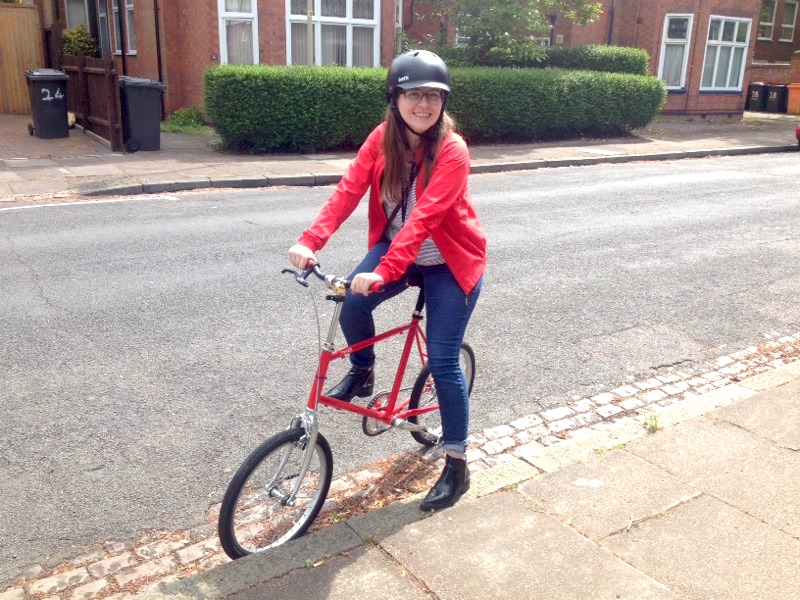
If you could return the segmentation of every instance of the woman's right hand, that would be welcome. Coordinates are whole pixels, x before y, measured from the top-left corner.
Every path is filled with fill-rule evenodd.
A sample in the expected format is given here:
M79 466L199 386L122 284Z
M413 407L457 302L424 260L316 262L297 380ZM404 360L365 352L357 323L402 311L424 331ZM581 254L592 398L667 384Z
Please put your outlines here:
M300 244L296 244L289 249L289 262L296 268L302 270L306 268L309 261L317 262L314 253L308 248Z

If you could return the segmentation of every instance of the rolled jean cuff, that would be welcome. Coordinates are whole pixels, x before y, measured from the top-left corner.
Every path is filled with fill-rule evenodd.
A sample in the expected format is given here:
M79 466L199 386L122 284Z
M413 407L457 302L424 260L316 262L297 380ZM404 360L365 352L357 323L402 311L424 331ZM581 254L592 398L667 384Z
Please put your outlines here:
M466 442L445 442L442 446L443 450L448 451L456 452L462 454L466 454L467 448L468 446Z

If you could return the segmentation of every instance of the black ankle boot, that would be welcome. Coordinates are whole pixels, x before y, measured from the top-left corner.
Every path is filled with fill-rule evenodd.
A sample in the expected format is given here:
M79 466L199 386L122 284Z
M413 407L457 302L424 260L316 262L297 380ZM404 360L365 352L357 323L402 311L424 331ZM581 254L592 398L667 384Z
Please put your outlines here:
M438 510L453 506L470 487L469 473L465 459L460 459L447 455L444 469L440 477L423 501L420 506L420 511Z
M363 397L367 397L372 394L374 385L374 371L373 367L361 368L353 366L343 379L333 388L326 393L326 396L343 401L350 402L356 396Z

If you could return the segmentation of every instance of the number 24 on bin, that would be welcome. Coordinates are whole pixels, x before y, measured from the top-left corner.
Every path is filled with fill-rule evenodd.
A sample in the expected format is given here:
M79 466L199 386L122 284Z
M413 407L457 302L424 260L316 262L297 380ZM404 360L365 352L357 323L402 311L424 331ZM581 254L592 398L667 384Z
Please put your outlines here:
M50 90L47 88L41 88L42 96L42 101L47 102L53 101L53 100L57 99L59 100L64 98L64 94L62 93L61 88L56 88L55 94L51 94Z

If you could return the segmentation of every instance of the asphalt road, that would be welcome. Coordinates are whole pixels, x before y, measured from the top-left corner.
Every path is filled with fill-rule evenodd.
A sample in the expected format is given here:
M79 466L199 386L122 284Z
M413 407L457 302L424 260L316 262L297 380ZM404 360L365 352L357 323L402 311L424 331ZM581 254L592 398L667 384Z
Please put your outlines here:
M0 496L0 583L16 576L17 569L46 558L69 558L94 541L135 541L144 529L186 529L202 523L208 506L220 500L232 472L251 449L295 415L304 403L317 346L316 298L324 333L330 312L319 287L310 293L280 274L287 250L331 191L327 187L182 194L74 204L0 208ZM791 154L544 170L472 177L472 193L491 242L485 288L467 335L477 354L478 371L473 398L473 430L504 423L523 415L674 368L688 369L763 339L765 333L797 329L800 325L800 209L796 189L800 168L797 157ZM365 439L358 419L325 411L320 422L333 448L337 473L416 446L408 434L396 432ZM326 270L345 275L366 248L365 209L360 209L319 256ZM408 293L380 314L379 324L388 325L408 315L413 298ZM384 365L395 350L378 354Z

